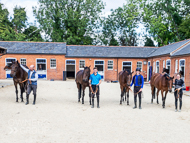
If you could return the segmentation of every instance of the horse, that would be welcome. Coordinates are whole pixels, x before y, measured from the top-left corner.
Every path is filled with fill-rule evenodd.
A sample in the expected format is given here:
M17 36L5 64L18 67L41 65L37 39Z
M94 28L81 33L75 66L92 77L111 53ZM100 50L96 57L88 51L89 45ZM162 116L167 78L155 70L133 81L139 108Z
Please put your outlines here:
M17 59L16 63L14 60L11 65L6 65L4 69L4 70L8 69L12 71L11 72L10 76L13 77L14 87L15 85L16 98L16 102L18 102L18 93L17 84L19 84L21 93L20 98L21 98L21 102L25 102L23 100L23 94L27 89L27 83L28 73L23 70L20 66L20 64ZM27 66L24 67L28 68Z
M85 92L86 87L89 87L89 101L91 106L91 93L89 85L90 71L90 66L88 67L84 67L84 70L82 70L78 71L76 75L76 79L75 81L77 85L78 91L78 102L80 102L81 94L81 88L83 92L82 95L82 104L84 104L84 100Z
M132 79L132 77L133 71L132 73L128 70L124 69L123 71L119 72L119 80L121 92L121 97L120 104L122 104L122 100L124 100L123 97L125 93L125 101L126 99L126 91L127 93L127 105L129 105L129 87L131 83Z
M152 95L151 103L153 103L153 97L155 100L155 88L157 88L157 104L159 104L158 97L160 89L161 90L162 98L163 105L162 103L163 108L165 108L165 102L168 91L171 92L172 90L174 75L173 77L169 77L165 75L163 75L160 73L153 73L152 77L151 78L150 83L151 87ZM165 91L165 96L163 96L163 95Z

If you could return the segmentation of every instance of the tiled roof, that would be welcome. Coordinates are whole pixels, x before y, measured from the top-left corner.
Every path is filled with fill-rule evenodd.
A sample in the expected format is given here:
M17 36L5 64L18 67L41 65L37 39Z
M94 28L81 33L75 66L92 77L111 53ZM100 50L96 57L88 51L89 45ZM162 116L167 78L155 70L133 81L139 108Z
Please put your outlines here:
M46 42L16 42L18 41L14 42L5 41L0 41L0 47L7 48L7 53L10 54L41 54L66 54L66 43L62 43Z
M157 49L158 48L146 47L135 47L111 46L67 46L67 52L66 57L94 57L113 58L128 58L126 57L133 58L146 58L148 55L149 54Z
M153 57L157 56L170 54L172 52L176 50L185 44L190 41L190 39L186 40L178 42L168 45L164 46L159 48L148 56L149 57Z
M190 54L190 42L189 44L179 50L172 55L173 56L178 56Z

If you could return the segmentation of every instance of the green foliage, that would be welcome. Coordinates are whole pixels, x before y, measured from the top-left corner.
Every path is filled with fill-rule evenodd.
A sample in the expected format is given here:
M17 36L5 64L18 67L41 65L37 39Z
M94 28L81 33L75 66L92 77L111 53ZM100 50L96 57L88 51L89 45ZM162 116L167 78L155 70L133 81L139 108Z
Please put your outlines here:
M12 28L12 24L9 20L8 17L9 13L7 9L3 8L3 4L0 3L0 40L3 41L22 41L24 39L25 35L21 33L19 33L17 34Z
M147 37L146 38L145 45L143 46L148 46L155 47L154 42L151 38Z
M56 42L67 42L67 44L76 44L80 45L80 44L84 45L93 44L93 42L95 35L95 31L98 27L97 22L99 20L101 11L104 7L103 2L100 0L67 0L39 0L39 9L36 7L33 8L35 16L40 24L40 28L50 37L51 41Z
M120 45L125 46L136 46L137 44L137 34L135 30L135 28L137 28L139 18L138 5L135 3L139 2L135 0L128 0L128 3L122 7L117 8L116 10L112 11L111 15L107 16L109 17L107 18L102 21L103 28L102 33L103 34L99 36L101 40L101 43L105 45L110 45L111 42L117 40L113 37L117 37L120 44ZM118 46L117 42L113 42L117 44Z
M144 23L146 27L148 32L153 36L155 41L157 41L160 45L160 46L169 44L170 43L179 41L184 39L184 36L181 36L181 34L179 30L179 28L182 23L183 17L184 19L184 14L186 14L189 9L189 6L186 4L189 4L189 0L154 0L156 1L143 0L142 3L141 8L142 6L142 18ZM142 0L138 0L140 1Z
M13 11L14 11L14 17L12 21L12 22L15 32L20 33L22 33L22 29L26 27L26 23L27 19L25 8L23 8L16 6Z
M26 35L26 36L25 40L28 41L38 41L36 42L40 41L44 41L42 37L41 36L40 31L37 27L33 26L29 26L29 28L26 28L24 32L22 33Z

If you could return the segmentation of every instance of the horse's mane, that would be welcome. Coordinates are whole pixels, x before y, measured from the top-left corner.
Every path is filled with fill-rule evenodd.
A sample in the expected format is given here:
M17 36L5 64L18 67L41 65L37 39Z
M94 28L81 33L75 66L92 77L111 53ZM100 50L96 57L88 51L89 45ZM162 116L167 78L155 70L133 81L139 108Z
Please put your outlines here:
M127 74L131 74L131 71L129 70L124 69L124 73L126 71L129 73Z
M26 65L22 65L26 68L29 69Z
M165 73L169 74L169 69L163 68L163 72L167 72Z

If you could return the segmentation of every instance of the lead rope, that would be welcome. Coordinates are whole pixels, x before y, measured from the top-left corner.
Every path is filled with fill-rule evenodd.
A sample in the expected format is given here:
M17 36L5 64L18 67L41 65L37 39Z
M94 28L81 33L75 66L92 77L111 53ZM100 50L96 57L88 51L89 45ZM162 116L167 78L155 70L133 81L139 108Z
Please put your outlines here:
M136 95L141 92L142 92L141 96L142 96L143 99L144 97L144 96L143 92L139 90L137 93L134 93L132 89L130 88L129 88L131 92L132 92Z
M94 98L96 98L96 96L95 96L98 90L98 87L96 85L96 91L94 93L92 87L90 86L91 93L94 94Z
M177 89L176 88L175 93L177 90L177 94L178 96L176 96L176 100L177 99L179 98L179 91L181 90Z

